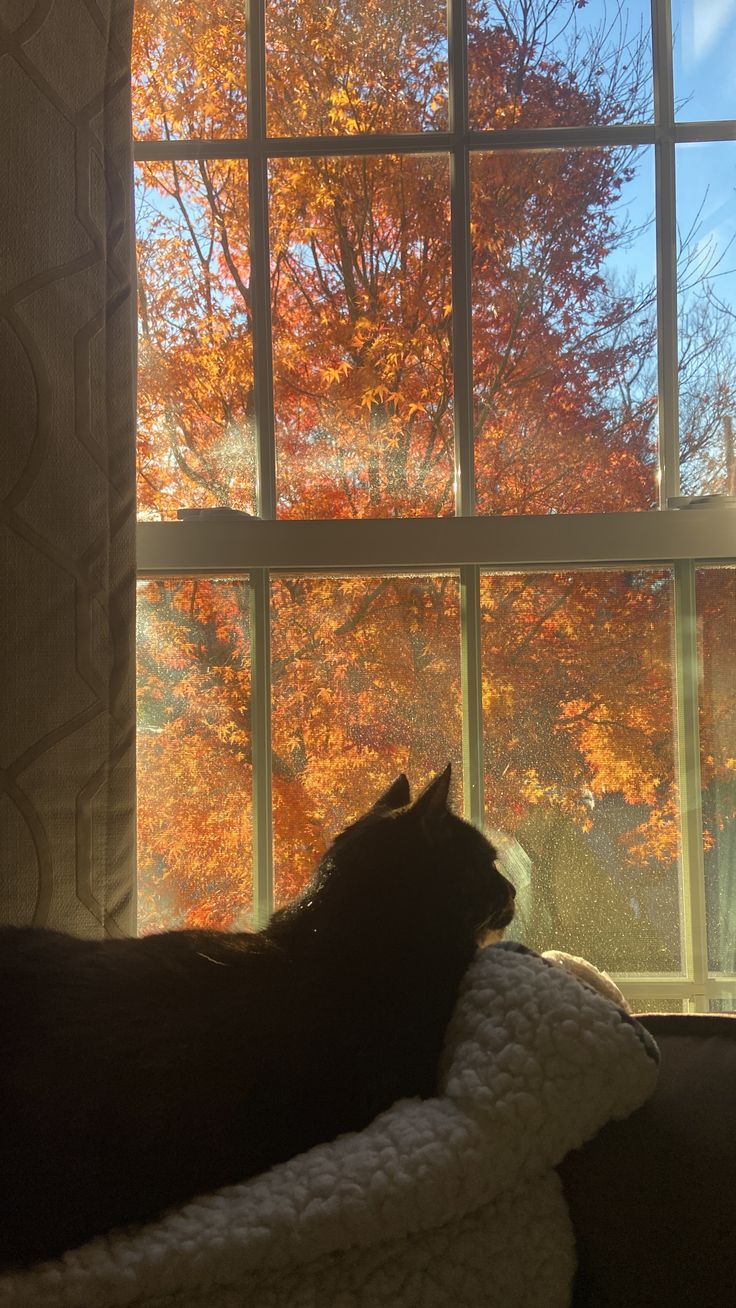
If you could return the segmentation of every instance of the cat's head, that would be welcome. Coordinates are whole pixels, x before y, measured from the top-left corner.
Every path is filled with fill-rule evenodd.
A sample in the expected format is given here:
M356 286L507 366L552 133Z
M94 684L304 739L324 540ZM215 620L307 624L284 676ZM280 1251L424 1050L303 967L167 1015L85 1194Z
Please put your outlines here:
M369 810L335 837L304 893L283 914L293 922L297 916L313 936L342 934L356 946L358 941L424 942L427 947L471 952L484 935L507 926L514 914L514 888L496 867L496 850L478 830L451 811L449 803L450 765L412 802L407 776L400 774Z

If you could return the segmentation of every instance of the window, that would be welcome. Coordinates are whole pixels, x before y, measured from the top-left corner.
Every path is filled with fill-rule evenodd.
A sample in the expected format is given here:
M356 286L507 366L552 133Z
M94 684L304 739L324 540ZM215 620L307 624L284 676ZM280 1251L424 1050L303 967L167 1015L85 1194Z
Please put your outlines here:
M259 920L302 885L325 841L402 769L416 785L453 759L458 805L492 832L519 893L515 932L536 948L568 948L612 971L637 1008L730 1009L736 996L736 458L732 425L736 398L736 123L722 6L592 0L450 0L398 5L382 0L254 0L136 1L134 66L140 302L139 399L140 930L189 923L235 926Z

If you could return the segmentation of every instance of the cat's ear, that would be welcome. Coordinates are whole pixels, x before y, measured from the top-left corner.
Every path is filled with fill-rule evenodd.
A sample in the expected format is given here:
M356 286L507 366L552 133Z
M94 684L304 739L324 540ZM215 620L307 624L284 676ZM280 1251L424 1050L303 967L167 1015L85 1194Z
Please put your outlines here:
M375 802L374 809L387 809L394 810L404 807L409 804L411 799L409 781L403 772L394 781L385 793Z
M413 811L422 818L429 821L438 820L448 811L448 797L451 778L451 765L449 762L446 769L429 784L416 801L413 807Z

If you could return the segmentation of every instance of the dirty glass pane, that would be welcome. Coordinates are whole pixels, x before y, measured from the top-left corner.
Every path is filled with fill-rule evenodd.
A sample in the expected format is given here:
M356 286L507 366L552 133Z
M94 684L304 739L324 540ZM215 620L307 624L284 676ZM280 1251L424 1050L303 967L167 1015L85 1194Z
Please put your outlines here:
M561 949L585 957L602 969L618 972L679 972L681 963L679 929L679 815L674 758L672 635L672 577L666 570L592 571L482 576L481 585L483 686L487 823L494 828L505 868L518 889L517 916L510 932L536 950Z
M138 275L138 512L141 519L174 518L181 507L229 507L253 513L255 505L255 438L247 167L243 161L205 160L140 164L137 171L136 208Z
M252 795L250 701L250 633L248 584L241 579L166 579L138 583L138 933L188 926L246 927L252 905Z
M528 514L646 510L657 506L657 385L653 150L613 149L474 152L471 161L473 395L477 508L479 513Z
M648 0L489 0L468 5L468 63L470 124L475 129L506 129L516 127L586 126L651 121L653 113L651 51L651 10Z
M279 516L294 518L441 516L454 509L451 258L449 168L446 155L327 158L273 161L270 172L270 211L273 317L274 395Z
M207 4L193 4L191 0L135 0L132 55L134 135L140 140L201 140L243 137L247 130L246 93L246 45L247 5L240 0L207 0Z
M712 567L699 569L696 574L700 675L700 744L708 941L708 967L714 973L736 974L736 567Z
M452 797L457 810L462 812L462 779L459 582L456 575L279 577L272 586L273 770L275 901L285 902L303 886L331 838L349 822L366 810L403 770L415 794L451 760L454 768Z
M269 136L390 134L448 129L447 9L442 0L417 0L398 4L390 0L335 0L330 5L315 4L313 0L269 0L266 9L267 128Z
M676 147L678 254L678 338L680 442L680 465L683 495L721 494L736 497L736 264L736 143L732 142L684 144Z

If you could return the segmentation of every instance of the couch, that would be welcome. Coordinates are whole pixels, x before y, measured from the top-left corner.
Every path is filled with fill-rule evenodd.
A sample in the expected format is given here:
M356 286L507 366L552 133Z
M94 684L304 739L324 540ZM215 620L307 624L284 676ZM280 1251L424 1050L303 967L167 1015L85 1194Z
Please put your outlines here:
M704 1015L636 1014L658 1043L661 1057L659 1080L653 1096L628 1119L609 1123L586 1145L569 1153L558 1168L573 1221L578 1263L572 1308L732 1308L736 1303L736 1016Z

